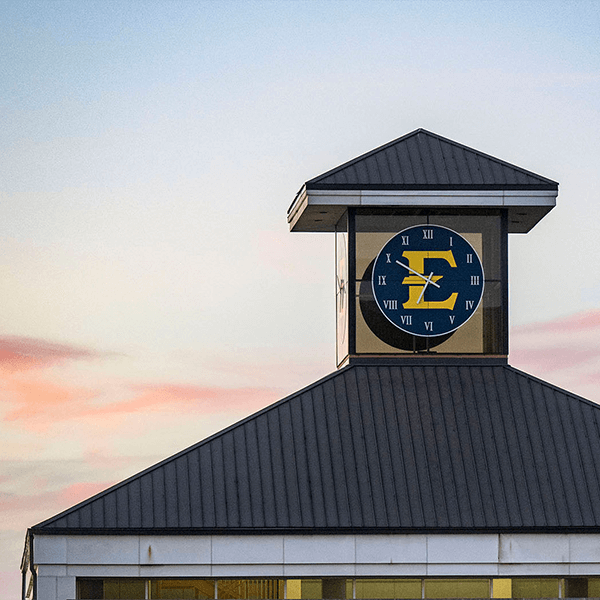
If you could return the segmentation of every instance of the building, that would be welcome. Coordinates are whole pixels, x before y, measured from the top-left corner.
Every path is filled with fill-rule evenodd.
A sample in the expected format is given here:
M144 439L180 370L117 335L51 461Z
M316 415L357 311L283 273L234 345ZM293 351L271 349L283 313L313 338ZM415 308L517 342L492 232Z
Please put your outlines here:
M555 206L557 183L423 130L418 130L309 181L300 190L288 212L291 231L333 231L336 238L337 315L337 372L28 530L23 557L23 597L41 600L183 598L529 598L600 597L600 406L519 371L508 365L507 234L527 232Z

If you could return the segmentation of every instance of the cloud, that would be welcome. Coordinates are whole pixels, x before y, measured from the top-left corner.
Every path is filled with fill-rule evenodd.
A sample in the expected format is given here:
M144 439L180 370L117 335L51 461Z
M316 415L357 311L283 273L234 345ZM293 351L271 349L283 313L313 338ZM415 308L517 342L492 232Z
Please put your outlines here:
M588 310L555 320L518 327L511 330L510 347L510 363L532 374L546 379L554 384L592 400L600 402L600 391L597 386L600 381L600 310Z
M52 425L67 421L92 421L95 429L106 425L114 428L117 418L133 414L145 415L149 413L178 411L182 414L201 414L205 416L226 412L253 412L278 398L278 390L265 387L250 387L228 388L187 384L155 383L142 384L106 382L105 387L92 387L76 386L54 381L48 376L42 377L35 373L25 377L6 375L0 378L0 388L3 393L4 414L2 419L6 424L15 423L24 429L40 432L47 431Z
M34 376L28 378L4 376L0 381L5 409L3 421L7 422L20 421L26 429L41 431L46 430L51 423L80 415L88 409L89 402L94 396L94 391L58 383Z
M593 331L600 332L600 310L588 310L551 321L542 323L535 323L519 327L514 331L513 335L542 334L554 334L563 335L575 332L586 332Z
M19 515L25 511L29 512L38 510L42 506L46 509L54 506L58 510L64 510L64 506L71 506L98 493L114 484L114 480L105 482L83 482L73 483L61 489L41 491L31 494L0 494L0 513L4 518L4 527L11 522L10 516L15 513Z
M114 355L92 349L32 338L0 336L0 421L28 431L47 432L54 424L77 421L89 423L93 430L116 425L115 419L130 415L141 415L177 411L181 413L209 415L228 412L237 413L254 411L277 399L280 391L275 387L236 385L229 387L166 382L147 382L137 383L117 378L111 371L105 370L100 359ZM97 359L103 375L87 378L88 371L70 363L76 361Z
M277 399L277 390L266 387L246 387L229 389L221 387L173 384L147 384L131 386L141 393L130 401L121 404L114 410L126 412L173 409L174 405L193 413L212 414L222 412L249 410L255 410Z
M115 483L114 479L109 481L73 483L56 490L47 490L43 484L36 488L35 493L0 493L0 516L2 520L2 530L21 531L27 527L44 520L106 489Z
M15 372L50 367L72 360L92 359L100 357L102 353L89 349L63 344L55 343L40 339L14 336L0 336L0 369L9 372Z

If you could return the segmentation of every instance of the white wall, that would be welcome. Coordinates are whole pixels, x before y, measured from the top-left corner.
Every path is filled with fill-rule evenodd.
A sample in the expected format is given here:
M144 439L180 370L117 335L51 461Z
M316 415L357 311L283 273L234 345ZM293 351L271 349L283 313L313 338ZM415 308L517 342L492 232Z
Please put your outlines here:
M36 535L34 539L34 555L38 572L38 600L66 600L75 598L75 577L281 577L336 576L355 577L400 576L537 576L600 575L600 534L481 534L477 535L394 535L176 536L48 536Z

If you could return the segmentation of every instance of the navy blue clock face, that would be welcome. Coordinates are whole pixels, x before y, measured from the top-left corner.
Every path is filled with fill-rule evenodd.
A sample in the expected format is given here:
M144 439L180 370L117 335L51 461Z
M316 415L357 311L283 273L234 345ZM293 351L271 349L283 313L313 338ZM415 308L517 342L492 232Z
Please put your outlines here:
M381 250L374 262L372 274L373 295L380 310L393 325L404 332L417 336L430 337L448 334L465 324L476 311L482 298L484 286L484 274L480 258L469 242L455 231L441 226L425 224L405 229L390 239Z

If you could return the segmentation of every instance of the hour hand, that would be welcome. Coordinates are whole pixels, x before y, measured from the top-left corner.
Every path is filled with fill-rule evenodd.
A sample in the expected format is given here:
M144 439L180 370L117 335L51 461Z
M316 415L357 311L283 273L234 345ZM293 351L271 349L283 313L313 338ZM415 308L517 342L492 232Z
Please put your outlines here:
M433 285L438 288L440 288L440 285L435 282L436 281L431 280L431 274L429 278L418 272L407 265L403 263L396 259L396 263L402 266L408 270L421 278L425 281L432 284Z
M424 295L426 289L429 283L435 283L432 281L433 273L434 272L431 272L427 279L425 284L424 285L420 295L417 301L418 305L421 301Z

